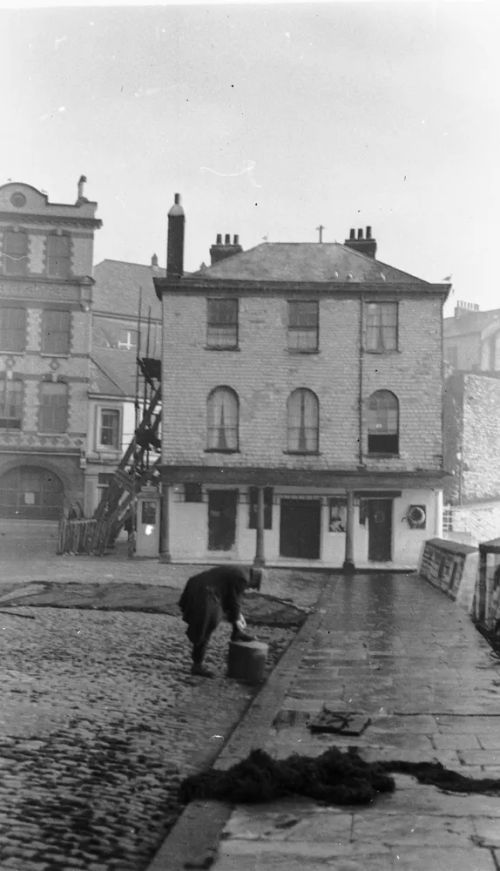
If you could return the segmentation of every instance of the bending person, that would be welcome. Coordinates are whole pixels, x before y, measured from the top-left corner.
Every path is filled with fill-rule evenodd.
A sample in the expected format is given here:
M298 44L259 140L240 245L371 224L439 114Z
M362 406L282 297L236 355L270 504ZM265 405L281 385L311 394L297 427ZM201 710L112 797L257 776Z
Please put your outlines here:
M231 623L233 628L231 640L251 641L255 638L245 632L246 623L241 610L241 599L247 587L259 585L259 577L257 572L245 573L241 568L230 566L218 566L190 577L187 582L178 603L181 609L183 619L187 624L186 634L192 645L192 674L208 677L213 677L212 673L203 666L203 661L210 638L213 632L224 618Z

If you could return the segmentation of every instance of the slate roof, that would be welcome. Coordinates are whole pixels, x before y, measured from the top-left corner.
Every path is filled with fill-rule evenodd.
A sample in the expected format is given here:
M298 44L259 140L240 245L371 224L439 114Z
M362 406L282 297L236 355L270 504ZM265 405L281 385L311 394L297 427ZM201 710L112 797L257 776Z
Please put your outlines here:
M123 399L125 397L134 397L136 390L136 358L135 353L114 349L95 348L91 354L91 373L89 393L98 393Z
M120 314L137 319L140 293L142 287L142 318L147 320L149 308L151 306L151 317L161 319L161 305L155 293L153 282L153 277L165 277L165 269L146 265L106 259L94 266L93 311L99 313L111 313L116 315Z
M323 282L364 282L384 284L419 284L430 288L430 283L425 281L354 250L340 243L263 243L251 249L228 257L191 275L191 278L264 281Z

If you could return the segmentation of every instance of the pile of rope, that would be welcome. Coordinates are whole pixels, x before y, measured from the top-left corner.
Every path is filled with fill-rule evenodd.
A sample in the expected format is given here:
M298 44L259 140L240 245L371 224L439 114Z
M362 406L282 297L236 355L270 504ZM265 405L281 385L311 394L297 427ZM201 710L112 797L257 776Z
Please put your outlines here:
M255 750L245 759L225 771L214 769L187 777L180 785L180 801L186 804L191 801L211 799L236 803L257 803L266 802L292 795L302 795L328 804L343 805L362 805L371 803L379 793L386 793L395 791L395 782L390 773L401 773L413 775L421 783L434 785L446 791L469 793L500 794L500 779L473 779L443 767L440 763L428 762L420 763L401 761L365 762L354 747L345 752L332 746L321 755L315 758L294 754L283 760L276 761L263 750Z

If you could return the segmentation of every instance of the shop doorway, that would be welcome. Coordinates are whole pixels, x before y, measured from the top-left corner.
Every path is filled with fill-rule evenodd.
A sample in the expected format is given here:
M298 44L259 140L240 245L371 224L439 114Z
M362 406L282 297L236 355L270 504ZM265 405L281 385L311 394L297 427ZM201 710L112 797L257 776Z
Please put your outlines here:
M366 512L368 520L368 557L370 561L377 562L387 562L392 560L392 527L393 501L390 499L370 499L366 501Z
M303 559L319 559L320 553L321 501L317 499L281 499L280 518L280 556Z
M235 543L236 529L236 517L238 498L238 490L208 490L208 550L226 551L231 550Z

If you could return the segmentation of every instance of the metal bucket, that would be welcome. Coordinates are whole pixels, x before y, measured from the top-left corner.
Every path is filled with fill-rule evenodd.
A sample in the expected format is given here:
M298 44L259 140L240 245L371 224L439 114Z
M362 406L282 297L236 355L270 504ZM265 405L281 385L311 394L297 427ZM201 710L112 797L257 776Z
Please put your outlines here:
M229 645L228 656L228 677L250 683L259 683L264 679L264 675L269 645L255 640L250 642L231 641Z

